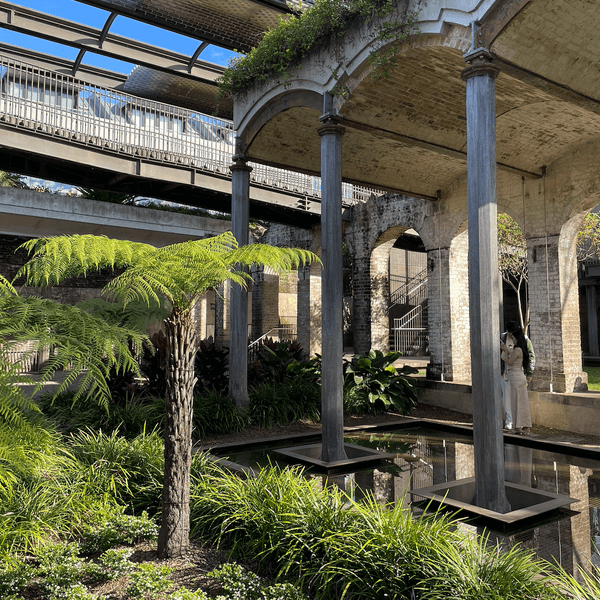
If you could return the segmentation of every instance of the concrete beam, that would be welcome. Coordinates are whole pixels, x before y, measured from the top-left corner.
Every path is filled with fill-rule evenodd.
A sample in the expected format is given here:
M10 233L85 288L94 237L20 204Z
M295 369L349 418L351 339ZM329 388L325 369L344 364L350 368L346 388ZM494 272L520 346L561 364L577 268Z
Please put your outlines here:
M582 94L572 89L565 85L560 84L500 58L495 57L494 62L501 70L502 74L507 75L535 88L551 95L555 97L559 100L573 104L596 114L600 115L600 100Z
M82 179L82 171L88 171L93 175L101 171L105 187L111 180L114 191L126 191L174 201L179 201L169 194L183 190L182 195L193 195L183 204L194 200L197 206L224 212L230 212L231 178L226 174L201 171L194 168L142 159L81 144L66 140L5 125L0 125L0 167L27 175L45 177L40 173L29 169L28 162L35 159L36 164L46 161L53 165L58 161L62 164L63 170L72 173L58 176L53 166L54 179L75 185L106 188ZM320 212L320 199L308 200L302 195L284 192L253 183L250 188L250 200L253 208L251 217L306 227L305 218L315 222ZM13 158L19 154L27 155L27 162L19 161L17 168L1 160L3 152ZM209 190L213 195L202 204L203 197L199 192ZM223 198L221 207L214 204L215 194ZM268 210L269 218L261 214L263 205ZM151 190L145 191L147 184L153 184ZM281 219L277 217L277 209L281 210ZM172 184L170 190L165 191L168 184ZM44 178L52 179L50 175Z
M14 188L0 187L0 234L37 237L68 234L85 233L135 241L159 246L217 235L231 229L228 221L138 207L107 203L75 197Z

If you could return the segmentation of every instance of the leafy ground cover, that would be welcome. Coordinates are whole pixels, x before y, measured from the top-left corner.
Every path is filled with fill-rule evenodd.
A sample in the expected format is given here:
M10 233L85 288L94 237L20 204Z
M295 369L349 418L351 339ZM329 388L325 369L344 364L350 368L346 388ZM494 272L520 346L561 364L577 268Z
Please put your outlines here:
M129 440L117 434L88 429L59 437L47 423L37 425L49 436L42 446L33 439L24 451L31 463L25 471L11 466L12 488L3 485L0 495L0 548L2 563L0 598L37 600L76 599L128 600L132 598L190 600L221 596L222 600L260 599L283 600L352 598L357 599L417 598L512 599L597 598L600 587L592 574L587 585L576 583L565 574L552 574L572 591L572 596L562 595L542 577L550 568L517 549L506 554L460 534L447 517L416 519L399 507L384 507L372 501L357 505L334 486L323 488L302 478L298 471L267 469L254 479L243 480L211 464L201 453L195 456L192 472L192 517L193 543L188 554L178 559L157 560L154 541L161 485L162 442L155 432L147 432ZM225 569L230 584L210 574L221 565L234 561L246 567L246 572L235 566ZM260 582L251 572L265 578Z

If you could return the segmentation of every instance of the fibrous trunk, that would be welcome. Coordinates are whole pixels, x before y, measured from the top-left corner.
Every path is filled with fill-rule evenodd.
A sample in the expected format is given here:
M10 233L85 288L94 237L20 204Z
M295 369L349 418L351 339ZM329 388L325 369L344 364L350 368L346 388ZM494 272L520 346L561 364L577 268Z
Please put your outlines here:
M179 556L186 551L189 545L189 502L192 434L193 398L193 391L196 380L194 373L194 360L196 352L194 324L187 314L171 314L165 322L167 343L165 446L165 460L164 483L162 498L162 519L158 542L158 553L161 558Z

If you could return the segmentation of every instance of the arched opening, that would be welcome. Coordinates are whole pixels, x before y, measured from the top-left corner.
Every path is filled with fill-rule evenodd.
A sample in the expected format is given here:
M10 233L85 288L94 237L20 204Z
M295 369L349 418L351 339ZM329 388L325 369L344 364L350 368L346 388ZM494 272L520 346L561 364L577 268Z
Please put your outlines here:
M500 311L500 329L504 332L504 324L510 321L520 323L527 336L529 327L529 281L526 239L520 226L515 219L506 213L499 213L498 218L498 265L501 278L500 297L501 306Z
M587 214L579 231L577 239L579 306L581 341L583 365L587 367L600 367L600 345L599 324L600 302L600 204Z
M388 308L390 329L390 350L399 351L405 356L425 356L429 355L428 290L427 255L423 242L415 229L407 229L396 241L390 250L389 267L389 275L390 295Z

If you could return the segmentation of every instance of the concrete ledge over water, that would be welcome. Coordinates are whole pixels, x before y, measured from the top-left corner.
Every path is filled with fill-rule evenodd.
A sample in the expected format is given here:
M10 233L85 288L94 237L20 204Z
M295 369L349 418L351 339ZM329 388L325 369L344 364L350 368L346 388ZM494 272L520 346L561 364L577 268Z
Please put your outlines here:
M575 433L589 435L600 435L600 392L557 393L529 391L530 409L533 424ZM421 386L423 392L419 402L425 405L430 405L457 411L467 414L472 414L472 393L471 386L463 383L443 382L422 379Z

